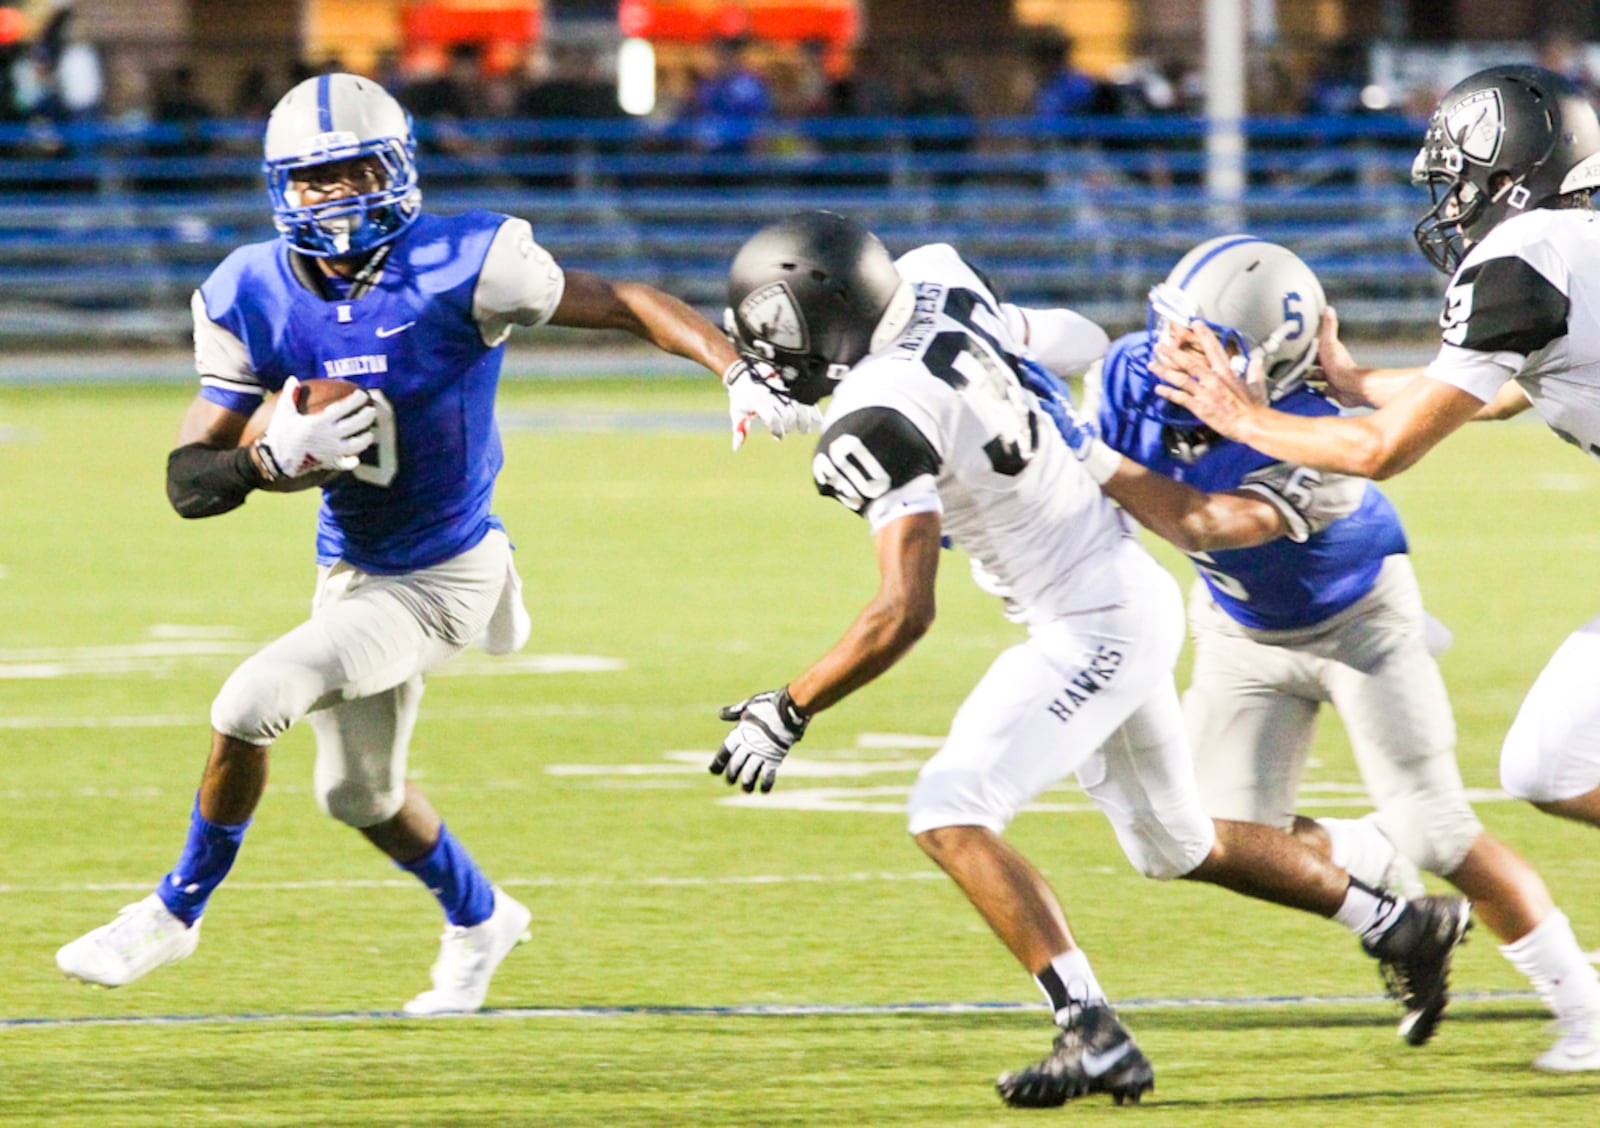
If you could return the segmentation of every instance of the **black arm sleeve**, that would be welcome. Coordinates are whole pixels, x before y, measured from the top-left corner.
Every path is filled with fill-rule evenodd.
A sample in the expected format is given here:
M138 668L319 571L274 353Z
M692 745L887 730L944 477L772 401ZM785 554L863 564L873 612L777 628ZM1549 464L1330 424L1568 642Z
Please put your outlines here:
M203 518L228 512L243 504L247 494L265 482L252 459L250 448L224 449L193 443L174 450L169 454L167 465L167 495L174 509L184 518Z

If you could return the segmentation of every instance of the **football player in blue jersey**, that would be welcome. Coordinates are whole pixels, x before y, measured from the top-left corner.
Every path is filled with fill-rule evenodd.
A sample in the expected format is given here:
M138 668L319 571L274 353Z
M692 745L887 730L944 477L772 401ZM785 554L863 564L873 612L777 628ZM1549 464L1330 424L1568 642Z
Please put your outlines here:
M410 115L375 82L349 74L327 74L295 86L274 108L266 128L264 169L280 239L239 248L215 270L192 299L200 390L184 418L168 466L168 498L184 517L205 517L233 510L253 491L324 486L316 543L319 574L311 618L242 664L228 679L211 707L211 747L179 860L153 893L58 952L60 969L86 982L118 987L194 951L209 897L229 871L266 783L269 747L294 722L308 717L316 737L315 795L324 812L358 830L438 898L447 922L430 987L404 1006L407 1014L431 1015L479 1010L498 964L528 934L531 912L490 882L406 774L406 757L426 673L480 638L492 653L519 649L530 633L507 535L490 507L503 455L493 410L505 339L515 325L621 329L725 376L737 444L754 416L778 433L808 426L816 413L771 390L718 329L678 300L650 287L562 269L538 243L525 220L479 210L446 218L422 212ZM350 380L357 389L324 405L302 401L311 378ZM279 393L262 437L241 445L247 422L269 393Z
M1113 341L1100 367L1085 379L1085 424L1059 400L1057 417L1109 496L1189 556L1199 575L1188 602L1195 665L1184 705L1204 802L1212 816L1282 825L1317 846L1356 876L1377 884L1399 855L1459 887L1555 1013L1567 1025L1600 1013L1600 981L1535 868L1484 829L1469 807L1454 756L1455 728L1402 528L1393 506L1371 481L1275 458L1217 433L1157 392L1163 382L1149 370L1153 350L1179 328L1204 322L1222 344L1235 371L1250 374L1254 398L1279 412L1306 418L1334 417L1340 409L1309 384L1321 351L1335 368L1348 361L1316 275L1289 250L1245 234L1213 238L1188 252L1153 292L1149 329ZM1292 808L1323 702L1339 711L1376 812L1361 820L1297 818ZM1542 1068L1600 1068L1565 1039L1561 1052L1541 1058Z

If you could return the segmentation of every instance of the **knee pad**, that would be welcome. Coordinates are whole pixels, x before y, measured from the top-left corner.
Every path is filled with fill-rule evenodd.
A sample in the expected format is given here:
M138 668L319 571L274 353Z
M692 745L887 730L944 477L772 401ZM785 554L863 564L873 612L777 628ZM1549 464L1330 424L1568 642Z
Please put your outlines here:
M1117 837L1124 854L1138 873L1145 877L1161 881L1169 881L1184 877L1200 865L1210 853L1215 842L1214 824L1207 819L1204 832L1198 827L1168 827L1156 822L1130 827L1116 826Z
M1458 792L1413 795L1396 804L1386 805L1377 815L1379 825L1401 854L1422 870L1441 876L1454 873L1483 831L1483 827L1463 795Z
M399 812L405 798L404 787L399 786L380 791L349 777L331 781L317 780L315 792L318 806L324 813L342 823L356 829L374 826L387 821Z
M256 745L270 744L311 708L321 690L320 682L311 671L271 660L259 654L237 668L224 684L211 706L211 723L213 728L224 735Z

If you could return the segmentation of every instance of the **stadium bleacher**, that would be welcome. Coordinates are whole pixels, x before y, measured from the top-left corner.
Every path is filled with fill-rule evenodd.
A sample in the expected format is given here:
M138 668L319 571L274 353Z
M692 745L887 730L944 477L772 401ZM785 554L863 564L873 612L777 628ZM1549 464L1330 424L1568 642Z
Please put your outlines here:
M1391 115L1257 119L1247 123L1246 191L1237 201L1217 200L1207 191L1204 124L1193 118L887 118L794 120L772 124L745 155L699 153L687 129L641 122L453 122L448 136L419 122L424 194L429 210L451 212L480 207L526 216L540 239L565 265L651 282L707 309L719 306L727 258L753 227L798 208L829 207L862 218L895 249L929 241L953 241L1020 302L1068 304L1118 329L1141 321L1146 291L1188 247L1211 234L1242 228L1289 244L1317 269L1353 332L1425 327L1436 313L1441 281L1414 250L1409 231L1425 202L1408 182L1409 162L1423 123ZM7 127L0 138L0 338L119 343L180 338L188 326L187 294L233 246L273 236L258 160L259 123L219 120L196 125Z

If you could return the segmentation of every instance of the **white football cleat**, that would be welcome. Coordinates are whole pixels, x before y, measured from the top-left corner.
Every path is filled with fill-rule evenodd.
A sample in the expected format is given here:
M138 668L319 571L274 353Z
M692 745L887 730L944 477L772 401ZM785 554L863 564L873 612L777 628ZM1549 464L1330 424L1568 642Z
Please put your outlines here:
M88 983L114 988L128 984L158 968L185 958L196 949L200 935L201 919L188 927L169 911L157 894L153 893L140 901L124 907L112 921L63 946L56 954L57 966L68 975Z
M1587 1008L1581 1008L1570 1016L1558 1019L1556 1026L1561 1035L1552 1047L1534 1060L1533 1067L1543 1072L1570 1073L1600 1070L1600 1016Z
M490 917L478 925L467 927L447 925L442 935L440 952L431 970L433 987L404 1004L403 1012L414 1017L474 1013L482 1008L491 979L500 964L515 946L531 940L531 910L494 887L494 909Z

